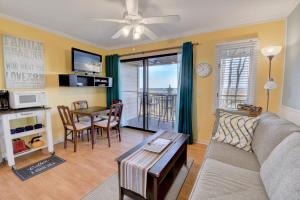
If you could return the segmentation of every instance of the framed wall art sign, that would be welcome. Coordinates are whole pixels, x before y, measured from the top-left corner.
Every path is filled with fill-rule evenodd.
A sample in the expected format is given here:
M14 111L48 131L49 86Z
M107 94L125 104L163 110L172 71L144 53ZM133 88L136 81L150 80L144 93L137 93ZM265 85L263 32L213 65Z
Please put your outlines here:
M43 43L37 41L33 41L25 39L7 35L3 35L3 44L4 64L5 74L6 88L9 89L25 88L32 89L45 88L45 75L44 52Z

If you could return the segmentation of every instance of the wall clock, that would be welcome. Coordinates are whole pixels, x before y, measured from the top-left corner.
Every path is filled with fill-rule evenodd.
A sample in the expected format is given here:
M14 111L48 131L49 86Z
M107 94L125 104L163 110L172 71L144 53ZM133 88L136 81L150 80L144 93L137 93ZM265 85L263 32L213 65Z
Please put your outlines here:
M197 67L197 69L196 70L198 75L202 78L204 78L210 75L212 71L212 67L207 63L200 63Z

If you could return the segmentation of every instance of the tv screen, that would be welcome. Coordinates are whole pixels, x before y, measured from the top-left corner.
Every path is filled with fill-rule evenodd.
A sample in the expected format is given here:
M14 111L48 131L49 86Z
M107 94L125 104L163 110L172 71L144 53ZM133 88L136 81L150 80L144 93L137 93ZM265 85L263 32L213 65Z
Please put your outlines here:
M102 56L100 55L89 52L74 48L72 48L72 70L75 71L79 72L84 72L101 73L102 71Z

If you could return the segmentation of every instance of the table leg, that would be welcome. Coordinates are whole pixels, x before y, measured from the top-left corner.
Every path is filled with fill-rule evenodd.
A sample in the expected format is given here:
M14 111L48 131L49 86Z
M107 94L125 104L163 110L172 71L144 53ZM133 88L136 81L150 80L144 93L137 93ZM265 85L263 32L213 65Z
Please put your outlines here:
M124 198L124 194L121 187L121 183L120 182L121 178L120 175L121 177L120 170L120 166L121 168L120 164L121 165L119 162L118 167L118 179L119 193L119 200L123 200Z
M94 137L94 116L91 116L91 135L92 145L92 149L94 149L95 138Z
M158 179L156 178L153 179L153 185L154 183L153 188L153 200L158 200L158 191L159 193L158 189L159 187L158 183Z
M184 152L183 153L184 165L187 166L187 145L185 145Z
M76 134L80 133L78 131L74 131L74 152L78 151L77 150L77 142L78 138L77 137L78 135Z

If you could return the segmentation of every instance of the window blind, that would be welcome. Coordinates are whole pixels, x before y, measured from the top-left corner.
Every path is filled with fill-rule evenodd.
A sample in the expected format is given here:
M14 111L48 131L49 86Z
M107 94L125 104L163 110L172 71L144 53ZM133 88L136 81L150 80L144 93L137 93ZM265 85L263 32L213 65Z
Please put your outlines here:
M245 104L243 103L251 104L255 104L256 69L257 61L258 43L258 39L250 39L252 40L239 41L228 43L217 44L217 53L216 57L217 69L217 84L216 105L218 108L231 109L235 109L238 104Z

